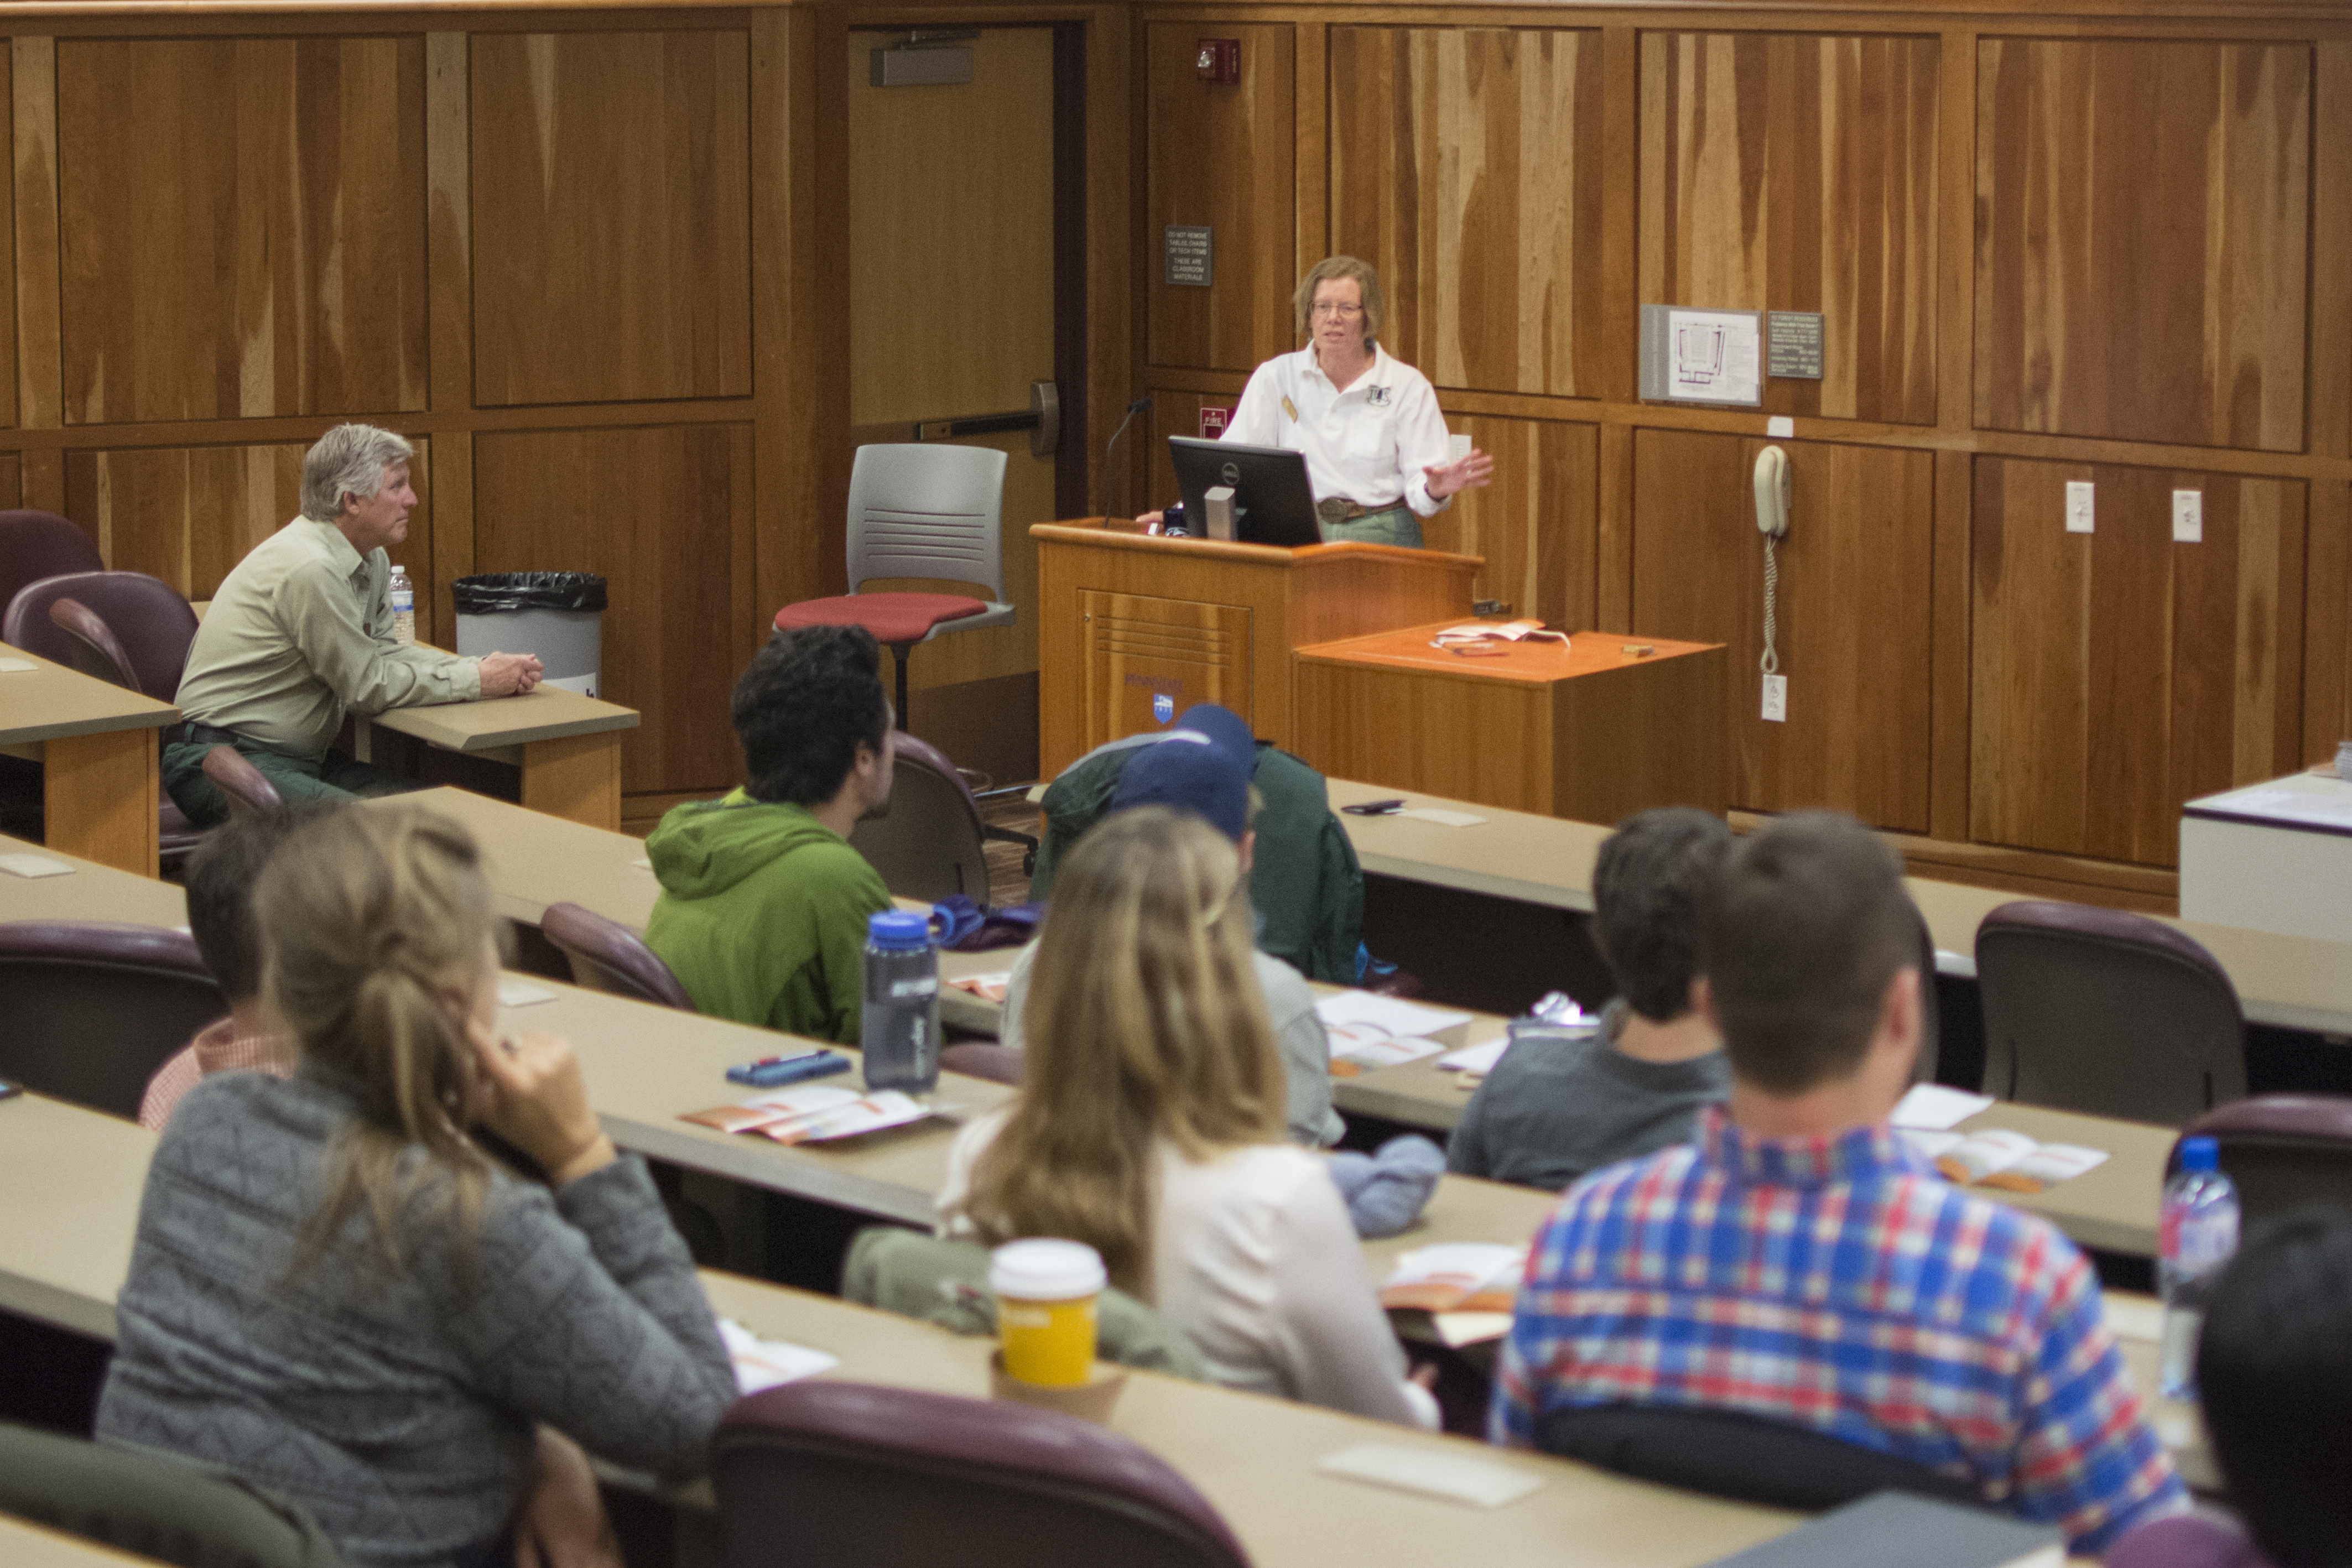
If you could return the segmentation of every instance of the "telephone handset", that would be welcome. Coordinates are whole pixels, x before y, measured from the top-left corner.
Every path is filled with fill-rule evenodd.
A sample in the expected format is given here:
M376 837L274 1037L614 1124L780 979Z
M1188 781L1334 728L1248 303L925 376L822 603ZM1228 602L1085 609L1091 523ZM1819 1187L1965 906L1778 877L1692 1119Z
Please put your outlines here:
M1760 532L1774 538L1784 538L1788 530L1790 487L1788 459L1784 451L1777 446L1766 446L1759 455L1752 473L1757 524Z
M1757 527L1762 535L1765 557L1763 622L1763 650L1759 662L1762 677L1762 717L1767 721L1786 722L1786 678L1780 674L1776 646L1777 542L1786 536L1790 524L1790 484L1789 458L1782 448L1768 445L1759 453L1753 470L1753 489Z

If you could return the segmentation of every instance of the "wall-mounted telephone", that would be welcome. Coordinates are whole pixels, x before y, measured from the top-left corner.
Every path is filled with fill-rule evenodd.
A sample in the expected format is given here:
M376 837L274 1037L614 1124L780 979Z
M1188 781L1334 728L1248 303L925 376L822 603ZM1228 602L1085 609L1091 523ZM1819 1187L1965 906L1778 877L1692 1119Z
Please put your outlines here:
M1786 536L1790 522L1790 486L1789 459L1781 447L1767 446L1759 453L1753 470L1753 490L1757 526L1763 537L1765 558L1763 623L1763 651L1759 664L1762 675L1762 717L1768 721L1785 722L1787 678L1780 674L1776 648L1777 542Z
M1785 452L1778 446L1767 446L1759 454L1752 476L1757 522L1759 531L1773 538L1785 537L1789 525L1790 492L1789 463Z

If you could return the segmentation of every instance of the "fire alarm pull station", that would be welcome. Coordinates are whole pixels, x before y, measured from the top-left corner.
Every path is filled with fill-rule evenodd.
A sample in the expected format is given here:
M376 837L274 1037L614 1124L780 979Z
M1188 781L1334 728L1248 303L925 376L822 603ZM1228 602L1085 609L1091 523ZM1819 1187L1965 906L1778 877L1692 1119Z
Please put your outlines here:
M1227 426L1231 411L1222 406L1204 405L1198 412L1198 434L1200 439L1213 440L1221 438Z
M1215 84L1236 85L1239 79L1239 40L1235 38L1203 38L1199 40L1196 59L1196 73L1201 79Z

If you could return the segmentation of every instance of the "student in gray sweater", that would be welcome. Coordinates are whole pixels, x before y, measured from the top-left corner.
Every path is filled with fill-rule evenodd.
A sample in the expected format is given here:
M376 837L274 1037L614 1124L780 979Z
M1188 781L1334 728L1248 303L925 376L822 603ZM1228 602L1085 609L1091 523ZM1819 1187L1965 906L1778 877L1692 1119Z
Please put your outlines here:
M1730 1071L1715 1030L1692 1006L1698 904L1732 840L1722 820L1691 808L1668 808L1640 812L1622 823L1599 851L1594 873L1592 935L1620 988L1594 1030L1518 1020L1510 1027L1511 1044L1470 1100L1448 1145L1449 1170L1457 1173L1559 1190L1592 1169L1689 1140L1698 1110L1728 1095Z
M588 1103L577 1062L561 1040L499 1030L493 920L472 840L456 824L413 809L339 812L296 833L271 860L253 894L265 951L264 998L303 1053L291 1080L236 1072L205 1080L181 1103L154 1154L97 1426L103 1438L173 1450L226 1467L303 1501L354 1563L487 1568L510 1561L614 1562L583 1460L561 1433L614 1462L675 1475L698 1468L710 1430L736 1394L731 1367L690 1262L640 1161L617 1155ZM486 1129L539 1167L524 1176L477 1138Z

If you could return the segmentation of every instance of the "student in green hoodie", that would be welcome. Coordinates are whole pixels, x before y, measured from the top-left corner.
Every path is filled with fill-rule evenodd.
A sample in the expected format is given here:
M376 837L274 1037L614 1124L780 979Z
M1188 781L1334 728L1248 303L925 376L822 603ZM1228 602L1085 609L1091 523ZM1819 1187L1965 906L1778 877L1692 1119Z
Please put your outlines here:
M661 891L646 930L646 941L674 971L700 1012L806 1036L855 1044L859 1033L862 957L868 916L891 905L879 874L846 840L856 821L887 807L893 782L892 708L878 677L877 643L861 627L814 626L779 634L760 652L735 685L730 706L750 781L719 800L686 804L668 812L646 842Z

